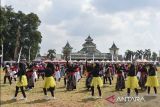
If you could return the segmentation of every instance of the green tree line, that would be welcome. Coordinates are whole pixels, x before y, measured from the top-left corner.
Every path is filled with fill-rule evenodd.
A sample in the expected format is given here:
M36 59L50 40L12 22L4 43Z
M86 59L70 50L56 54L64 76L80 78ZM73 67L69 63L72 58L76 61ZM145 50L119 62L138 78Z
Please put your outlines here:
M31 60L35 58L36 54L39 52L40 48L39 44L41 43L42 39L41 33L42 32L38 31L38 27L39 27L41 22L39 18L36 14L32 13L26 14L21 11L15 12L13 8L10 6L1 7L0 14L1 14L0 21L0 44L3 44L4 50L4 60L17 60L19 52L22 46L22 52L21 56L24 58L28 59L29 53L29 48L30 50Z

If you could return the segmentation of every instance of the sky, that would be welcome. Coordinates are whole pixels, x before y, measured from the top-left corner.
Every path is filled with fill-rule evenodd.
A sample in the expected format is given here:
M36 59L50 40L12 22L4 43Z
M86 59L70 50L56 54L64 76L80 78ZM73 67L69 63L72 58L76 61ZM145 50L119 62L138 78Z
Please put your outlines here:
M11 5L14 9L16 11L20 10L27 14L33 12L37 14L41 20L41 24L39 28L43 38L42 39L41 47L40 51L41 55L47 53L48 49L56 49L56 53L61 53L62 49L65 45L67 40L73 48L73 52L79 51L82 47L82 45L89 34L93 38L98 50L102 52L109 52L109 48L112 46L113 42L116 44L119 49L119 53L123 55L126 50L129 49L135 51L141 49L149 49L158 53L160 50L160 0L1 0L1 6L7 5Z

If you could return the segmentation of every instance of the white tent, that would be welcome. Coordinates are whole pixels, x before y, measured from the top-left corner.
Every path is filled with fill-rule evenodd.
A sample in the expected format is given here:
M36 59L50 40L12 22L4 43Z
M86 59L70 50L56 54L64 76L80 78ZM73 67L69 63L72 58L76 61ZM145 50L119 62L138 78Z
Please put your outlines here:
M108 61L107 59L106 63L110 63L109 59Z
M51 62L53 61L49 60L45 60L44 62L46 63Z
M104 59L103 61L102 59L101 63L105 63Z
M99 61L97 60L94 62L99 63Z

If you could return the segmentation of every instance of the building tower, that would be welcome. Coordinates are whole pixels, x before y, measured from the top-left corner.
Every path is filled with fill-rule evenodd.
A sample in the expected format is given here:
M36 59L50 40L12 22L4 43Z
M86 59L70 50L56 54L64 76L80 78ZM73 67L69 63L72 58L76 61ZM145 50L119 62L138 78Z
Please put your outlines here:
M82 54L88 53L86 54L91 54L91 55L96 53L100 53L100 51L96 49L96 45L97 44L93 43L93 40L90 36L90 34L85 40L85 42L82 46L84 47L78 52L80 53L84 53Z
M109 50L110 50L111 56L112 54L114 61L116 58L116 61L118 57L118 53L119 47L118 49L114 42L113 41L113 44Z
M63 48L63 55L65 60L68 61L70 59L71 53L73 48L71 46L67 40L67 43L66 44Z

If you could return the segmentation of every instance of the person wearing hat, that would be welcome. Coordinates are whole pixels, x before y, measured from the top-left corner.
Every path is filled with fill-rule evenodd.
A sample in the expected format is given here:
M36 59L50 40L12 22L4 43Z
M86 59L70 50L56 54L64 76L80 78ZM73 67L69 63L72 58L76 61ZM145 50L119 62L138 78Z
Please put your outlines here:
M100 76L99 71L100 73L100 68L98 63L96 63L91 73L91 74L93 77L92 81L91 82L91 94L93 98L94 94L94 89L96 86L98 90L99 96L98 98L102 98L101 86L102 87L103 86L103 82Z
M138 80L136 75L136 71L135 66L134 64L131 64L129 68L127 80L126 78L126 82L127 94L129 97L130 95L130 89L134 89L136 93L137 97L138 95L138 89L137 88L139 87Z
M16 88L15 95L12 99L16 99L17 95L18 95L19 89L19 87L21 91L23 96L24 97L20 98L26 100L27 99L26 96L24 89L24 86L25 88L28 84L27 81L26 72L26 68L24 64L23 63L19 63L19 68L18 72L14 75L17 75L19 79L16 84Z
M150 88L153 87L155 92L155 95L157 95L157 87L159 87L159 83L156 75L156 66L155 68L153 64L149 64L149 67L147 80L146 85L148 88L148 94L150 94Z
M45 76L44 80L44 84L43 91L45 96L44 99L49 100L50 99L47 95L47 91L48 89L51 93L52 99L55 99L54 92L56 84L55 80L53 76L54 72L54 65L52 63L48 63L46 67L46 69L37 71L40 72L44 72Z

